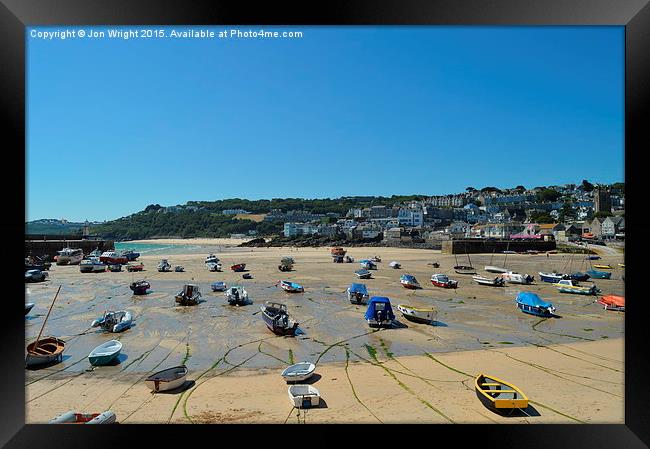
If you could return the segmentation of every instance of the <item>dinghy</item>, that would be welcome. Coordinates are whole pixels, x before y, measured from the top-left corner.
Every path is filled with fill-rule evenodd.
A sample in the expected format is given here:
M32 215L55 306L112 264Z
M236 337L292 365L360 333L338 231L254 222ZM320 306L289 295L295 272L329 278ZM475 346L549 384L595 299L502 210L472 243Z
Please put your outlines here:
M233 272L242 272L245 270L246 264L242 263L241 264L237 264L233 265L230 267Z
M612 272L599 271L595 270L591 269L593 270L588 270L587 273L591 278L598 279L611 279Z
M144 265L145 264L141 263L137 265L127 265L127 271L130 272L136 272L143 271L144 269Z
M48 424L112 424L116 422L116 414L111 411L106 411L102 413L87 414L77 413L73 411L69 411L48 421Z
M184 272L185 270L183 266L178 265L177 267L176 265L174 271L177 272Z
M414 276L407 274L405 274L400 276L400 283L404 288L411 289L417 289L421 288L420 284Z
M278 268L281 272L292 271L294 263L295 263L293 258L291 257L286 256L281 259L280 266L279 264Z
M477 273L475 268L470 266L456 265L458 266L454 266L455 273L467 275L475 274Z
M369 295L365 284L357 283L352 283L350 287L347 289L347 293L349 301L354 304L363 304L367 302L369 298Z
M242 286L236 285L227 289L224 294L229 304L234 305L245 305L248 301L248 295L247 291Z
M479 374L475 379L475 390L478 398L487 408L498 413L510 412L516 409L524 409L528 407L528 399L522 391L515 386L496 377L483 374Z
M400 263L396 261L393 261L389 263L389 266L394 269L399 269L401 268L401 264Z
M489 266L489 265L484 267L484 271L488 272L497 273L506 273L508 270L506 268L494 266Z
M199 286L194 284L185 284L182 290L178 292L175 296L175 302L179 304L184 306L188 306L197 305L201 297Z
M227 286L225 282L219 281L211 284L211 288L213 292L222 292L226 290L227 288Z
M360 279L370 279L371 277L371 273L369 270L365 269L361 269L356 271L355 270L355 275Z
M35 305L34 303L26 303L25 306L25 315L27 315L32 309Z
M167 259L162 259L157 266L157 270L160 272L167 272L171 271L171 265L168 261Z
M471 278L480 285L493 286L497 287L501 287L505 285L505 281L502 277L498 277L498 276L493 279L490 279L480 275L476 275Z
M105 365L109 363L118 357L121 351L122 347L122 343L117 340L111 340L98 346L92 350L88 357L90 364L94 366L98 366Z
M139 280L141 281L136 281L130 284L129 288L132 290L134 295L144 295L148 292L146 291L151 288L150 283L144 280Z
M211 253L206 257L205 262L206 265L210 263L217 263L219 262L219 258L215 255Z
M590 277L591 276L587 273L580 272L576 272L568 274L564 278L566 279L571 279L577 281L587 281Z
M277 335L287 335L291 336L295 335L299 323L290 318L288 314L286 305L279 303L275 303L267 301L261 308L262 313L262 317L265 323L270 330Z
M106 311L102 317L98 318L91 323L91 327L96 327L101 326L105 331L114 332L120 332L130 327L132 323L132 314L128 311L123 310L121 311Z
M210 262L206 263L206 267L207 267L209 271L214 272L221 272L222 270L222 264L218 262Z
M419 323L432 324L435 319L436 315L436 309L429 307L430 308L422 307L415 307L408 305L403 304L399 304L397 308L407 320Z
M371 270L375 270L377 269L377 265L372 261L367 259L363 259L359 261L359 262L362 269Z
M288 393L291 404L298 409L317 407L320 401L320 394L318 390L311 385L301 384L291 385L288 389Z
M145 385L150 389L155 392L167 391L176 389L180 387L185 383L188 370L186 366L182 365L160 371L148 376L145 380Z
M288 292L304 292L304 287L299 284L285 280L283 280L279 282L280 287L284 290Z
M604 269L612 269L612 266L610 265L597 264L593 264L594 269L595 268Z
M543 272L537 272L540 276L540 278L543 282L556 283L562 279L566 279L566 275L561 273L555 272L555 271L551 273Z
M601 298L597 302L603 305L605 310L612 310L624 312L625 310L625 297L621 296L613 295L608 295Z
M392 310L389 298L385 297L372 297L368 304L368 308L366 311L364 316L370 327L389 327L393 325L393 320L396 319Z
M57 360L62 362L62 354L65 348L65 342L57 337L49 336L41 338L36 342L32 342L27 346L26 367L30 367L50 363Z
M300 362L286 368L286 369L282 371L281 376L288 382L292 382L305 381L313 375L315 371L315 364L308 362Z
M515 272L509 271L500 275L506 282L520 284L531 284L534 279L534 277L527 274L522 274Z
M516 298L517 307L525 313L543 317L549 317L553 316L556 309L552 304L544 301L536 294L531 292L520 292Z
M431 276L431 281L432 285L443 288L458 288L458 281L449 279L447 275L438 273Z

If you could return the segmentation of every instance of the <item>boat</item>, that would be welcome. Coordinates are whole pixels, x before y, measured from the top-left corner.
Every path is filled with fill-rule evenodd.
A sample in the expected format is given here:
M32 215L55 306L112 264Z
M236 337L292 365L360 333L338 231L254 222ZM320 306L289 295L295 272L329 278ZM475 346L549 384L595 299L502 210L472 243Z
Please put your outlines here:
M596 295L600 290L594 285L588 286L582 286L576 281L569 279L563 279L554 284L560 292L565 293L571 293L589 295Z
M404 288L411 289L417 289L421 288L420 284L419 283L415 277L409 274L405 274L400 276L400 283Z
M475 274L477 273L475 268L471 266L459 265L453 267L456 273L460 274L469 275Z
M242 272L245 270L246 264L244 263L239 263L241 264L237 264L233 265L230 267L233 272Z
M25 315L27 315L32 309L35 305L34 303L26 303L25 306Z
M34 256L29 256L25 258L25 271L32 269L37 269L42 271L49 270L51 267L52 263L45 260L47 256L42 257Z
M501 276L506 282L520 284L531 284L535 277L527 274L521 274L516 272L510 271L505 272L507 273L502 273Z
M543 282L556 283L561 280L566 279L566 275L561 273L555 272L555 271L551 273L545 272L537 272L540 276L540 278Z
M155 392L174 390L180 387L185 383L188 370L185 365L181 365L163 370L155 373L149 376L145 379L145 385L150 389Z
M377 265L372 261L367 259L363 259L359 261L360 265L363 269L371 270L375 270L377 269Z
M591 255L584 258L587 260L599 260L602 258L599 256L595 255Z
M588 270L587 273L591 278L598 279L610 279L612 274L611 272L601 271L595 270L591 269L593 270Z
M319 406L320 400L320 391L311 385L303 384L290 385L288 389L288 393L291 404L298 409L305 409Z
M205 264L209 271L214 272L221 272L222 270L222 264L218 262L208 262Z
M348 299L351 303L358 304L363 304L368 302L369 296L366 285L359 283L352 283L350 287L347 290Z
M144 265L145 264L141 263L137 265L127 265L127 271L130 272L139 272L144 270Z
M117 340L111 340L94 348L88 356L89 361L91 365L95 366L99 366L108 364L114 360L118 357L121 351L122 347L122 343Z
M99 258L101 256L102 252L99 248L96 248L96 249L89 253L89 255L88 255L90 258L95 257Z
M127 250L122 252L122 256L126 257L129 262L131 261L135 261L140 255L140 253L138 253L131 249L132 250Z
M354 258L350 256L347 255L343 257L343 263L352 263L354 262Z
M79 264L83 258L83 249L72 248L66 247L59 251L57 251L58 255L56 261L57 265L70 265Z
M286 256L281 259L280 265L278 267L279 270L284 272L287 271L291 271L293 268L294 263L295 263L293 258L291 257Z
M132 315L129 311L122 310L118 311L107 311L100 317L96 319L91 323L91 327L100 327L104 330L110 332L120 332L129 328L132 324Z
M484 267L484 271L488 272L497 273L506 273L508 270L506 268L495 266L491 266L489 265Z
M360 279L370 279L372 274L369 270L365 269L360 269L355 271L355 275Z
M480 285L485 285L490 286L501 287L505 285L505 279L502 279L504 278L498 276L492 279L479 275L476 275L471 278Z
M226 283L222 281L218 281L211 284L211 288L213 292L222 292L226 290L228 288L227 287Z
M506 250L502 251L502 254L516 254L516 251L509 250Z
M369 302L364 316L370 327L391 327L395 318L391 306L389 298L385 297L372 297Z
M400 263L396 261L393 261L389 263L389 267L393 268L394 269L399 269L401 268L401 264Z
M523 312L534 315L544 317L549 317L553 316L556 309L552 304L544 301L536 294L531 292L520 292L515 299L518 308Z
M625 297L616 295L608 295L600 298L597 302L603 305L605 310L625 311Z
M458 281L449 279L447 275L439 273L431 275L431 281L432 285L439 287L446 288L458 288Z
M407 320L419 323L432 324L435 320L436 314L437 312L435 308L429 307L415 307L410 305L402 304L398 304L397 308Z
M94 258L86 259L82 260L79 265L80 269L80 272L84 273L95 272L105 272L107 266L103 263L98 258L92 257Z
M27 352L25 362L26 367L31 367L50 363L56 361L62 361L62 354L65 348L65 341L53 336L48 336L41 338L42 333L62 286L59 286L37 337L35 341L27 345L26 352Z
M77 413L73 411L69 411L48 421L48 424L114 424L116 421L116 414L110 410L102 413L85 414L81 413Z
M25 277L25 282L41 282L46 280L46 279L49 275L48 273L40 270L37 270L33 269L35 270L30 270L26 271L24 275Z
M108 267L109 271L114 272L121 272L122 270L122 265L120 264L110 264L112 265L108 265Z
M429 265L433 267L434 268L438 268L440 267L440 263L438 262L430 262L426 264Z
M178 292L175 296L175 302L181 305L186 306L197 305L201 297L199 286L194 284L185 284L182 290Z
M289 317L286 305L267 301L261 308L263 320L269 329L274 333L278 335L291 336L295 335L299 323Z
M370 259L373 262L378 263L382 261L380 256L376 256L378 255L374 256Z
M608 265L602 264L593 264L594 269L595 268L604 269L612 269L612 266L607 264Z
M625 268L625 264L623 263L618 263L618 267L619 266L623 268Z
M345 256L347 251L345 250L341 247L334 247L336 248L331 248L330 252L332 256L341 256L341 257Z
M219 262L219 258L215 255L211 253L211 254L208 255L205 260L205 264L212 263L217 263Z
M167 259L162 259L157 266L158 271L161 272L167 272L171 271L171 265L168 261Z
M285 280L283 280L279 282L280 287L284 290L288 292L304 292L304 287L299 284Z
M242 275L242 278L245 279L253 279L252 274L248 273L246 273Z
M569 279L577 281L587 281L590 277L591 276L587 273L579 272L575 272L565 275L565 279Z
M140 280L134 282L130 284L129 288L132 290L134 295L145 295L150 288L151 288L150 283L144 280Z
M301 382L306 380L313 376L316 367L315 364L308 362L299 362L288 367L282 371L281 376L288 382Z
M248 301L248 295L247 291L242 286L236 285L232 286L225 291L225 296L229 304L234 305L245 305Z
M115 264L127 264L129 260L126 256L121 255L114 251L107 251L102 253L100 257L100 261L108 265Z
M177 272L184 272L185 270L183 266L177 265L176 267L175 265L174 271Z
M496 377L483 374L478 374L475 380L475 389L478 399L490 410L500 413L511 412L515 409L526 409L528 406L528 399L524 393L517 387Z

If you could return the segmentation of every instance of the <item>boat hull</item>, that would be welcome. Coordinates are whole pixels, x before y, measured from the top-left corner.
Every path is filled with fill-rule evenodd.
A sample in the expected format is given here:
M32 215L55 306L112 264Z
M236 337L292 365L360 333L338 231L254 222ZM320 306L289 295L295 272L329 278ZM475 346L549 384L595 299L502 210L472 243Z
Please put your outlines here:
M545 309L528 305L527 304L517 303L517 307L523 312L529 314L542 317L551 317L554 315L547 310L549 309Z
M120 353L120 351L115 352L117 353L107 355L95 356L90 356L88 357L90 364L94 366L98 366L107 365L118 357Z
M65 348L65 342L62 340L55 337L44 337L39 340L38 349L37 348L38 353L32 352L36 342L32 342L27 346L26 367L36 366L50 363L56 361L62 361L62 354Z
M431 324L435 319L435 309L419 309L399 304L397 308L402 314L404 318L410 321L418 323L427 324Z
M409 289L419 289L420 287L420 285L411 283L401 282L401 284L404 288Z
M158 392L174 390L181 387L186 381L188 371L185 366L180 366L178 367L170 368L153 374L145 379L145 385L153 391Z
M592 278L597 279L611 279L612 272L606 272L591 270L587 272Z

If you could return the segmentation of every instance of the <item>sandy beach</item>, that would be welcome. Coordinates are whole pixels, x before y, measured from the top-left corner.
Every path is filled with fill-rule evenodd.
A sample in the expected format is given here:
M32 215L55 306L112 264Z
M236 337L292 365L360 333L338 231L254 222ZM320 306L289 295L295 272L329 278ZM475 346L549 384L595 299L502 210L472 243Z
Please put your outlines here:
M28 301L37 303L26 319L26 342L34 340L58 286L63 286L44 332L67 340L63 363L36 370L26 370L26 423L41 423L69 410L88 413L111 409L120 423L231 423L240 422L293 423L301 422L346 423L403 422L446 423L624 423L624 313L606 311L589 296L559 293L551 284L539 282L538 270L586 271L583 255L508 255L507 268L536 276L535 284L526 286L512 284L502 288L479 286L468 276L455 274L452 266L469 261L465 255L443 255L436 251L393 248L349 248L348 254L357 260L377 255L383 257L371 279L364 281L371 295L390 297L399 325L392 329L372 330L362 317L366 307L350 304L345 293L359 264L333 264L327 248L237 248L219 238L142 242L202 246L188 254L169 254L171 265L184 265L186 272L157 273L156 264L165 255L141 256L146 272L80 273L78 266L52 266L48 282L28 285ZM531 400L526 411L505 417L488 411L477 398L472 378L479 373L491 374L516 384ZM286 384L279 374L289 363L308 360L317 364L316 374L309 382L319 389L322 399L320 407L298 414L289 402ZM296 337L278 337L271 333L260 318L259 308L267 299L285 303L302 330ZM151 373L184 363L189 369L186 387L171 394L152 394L142 380ZM545 319L520 313L513 298L521 290L532 291L556 305L558 318ZM133 313L135 325L125 332L109 335L89 326L104 310L128 309ZM91 369L86 356L94 347L110 339L119 339L124 346L118 364ZM211 292L209 285L215 281L245 285L254 304L240 307L229 306L222 293ZM603 255L601 262L614 266L612 280L595 280L603 294L624 294L622 255ZM400 303L438 308L435 326L406 321L395 308ZM176 307L173 296L187 282L199 283L205 301L194 307ZM429 279L432 273L445 273L461 282L457 290L447 290L432 286ZM503 265L506 255L471 255L471 263L483 275L483 265ZM150 281L153 290L144 297L133 297L127 285L140 277ZM304 284L305 294L289 294L274 286L281 278ZM211 250L221 259L225 272L208 272L203 261ZM424 288L412 291L400 287L399 276L406 273L414 275ZM285 254L297 261L293 271L281 274L276 265ZM228 269L234 263L245 263L253 279L247 280ZM392 259L400 262L403 268L395 271L387 266ZM427 265L437 260L440 269Z

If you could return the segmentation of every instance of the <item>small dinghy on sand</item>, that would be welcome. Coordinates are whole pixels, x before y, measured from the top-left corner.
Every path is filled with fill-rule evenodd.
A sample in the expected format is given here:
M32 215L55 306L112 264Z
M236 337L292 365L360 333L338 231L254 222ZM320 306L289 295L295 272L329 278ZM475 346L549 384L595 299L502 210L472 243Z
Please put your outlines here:
M60 285L45 318L43 324L35 341L27 345L26 350L27 353L25 361L26 368L50 363L57 360L62 362L62 353L65 348L65 342L57 337L49 336L41 338L44 328L56 300L61 289Z
M106 331L113 332L120 332L132 326L132 316L130 312L122 310L123 311L106 311L102 317L98 318L91 323L91 327L97 327L99 326Z
M121 351L122 347L122 343L117 340L111 340L98 346L87 356L91 365L96 366L106 365L118 357Z
M310 385L300 384L292 385L288 388L288 393L290 401L294 407L300 409L316 407L319 405L320 399L320 392L314 387Z
M308 362L300 362L286 368L280 375L288 382L293 382L304 381L310 378L314 374L315 370L315 364Z
M397 308L407 320L414 322L426 324L432 324L435 319L436 315L436 309L431 307L415 307L408 305L403 304L399 304Z
M504 413L511 412L515 409L524 409L528 407L528 399L524 393L517 387L496 377L483 374L479 374L475 379L475 390L478 398L486 407L495 412L500 413Z
M99 414L88 414L76 413L73 411L69 411L50 420L47 424L114 424L116 421L116 414L110 410Z
M156 392L167 391L176 389L180 387L185 383L188 372L187 366L183 365L156 372L145 379L145 385L153 391Z

